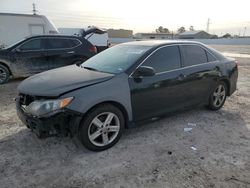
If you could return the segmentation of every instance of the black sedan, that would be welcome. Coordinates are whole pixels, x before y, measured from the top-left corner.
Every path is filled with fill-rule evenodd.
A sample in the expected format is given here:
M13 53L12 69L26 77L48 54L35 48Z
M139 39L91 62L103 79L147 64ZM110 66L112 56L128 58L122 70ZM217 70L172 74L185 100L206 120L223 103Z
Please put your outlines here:
M18 88L19 95L16 101L18 115L23 122L40 137L58 135L77 135L81 141L88 149L98 151L106 149L114 145L121 136L123 129L132 127L142 121L161 116L167 113L198 105L204 105L213 110L219 110L223 105L227 96L231 95L236 89L238 70L236 61L225 57L213 49L200 43L176 41L146 41L126 43L112 47L89 59L80 66L73 65L45 72L31 77L22 82Z
M83 37L74 36L58 35L43 35L39 36L35 36L27 38L13 45L6 49L0 50L0 84L6 83L9 80L10 76L17 78L18 77L26 77L43 71L82 62L91 57L97 53L97 49L87 40Z

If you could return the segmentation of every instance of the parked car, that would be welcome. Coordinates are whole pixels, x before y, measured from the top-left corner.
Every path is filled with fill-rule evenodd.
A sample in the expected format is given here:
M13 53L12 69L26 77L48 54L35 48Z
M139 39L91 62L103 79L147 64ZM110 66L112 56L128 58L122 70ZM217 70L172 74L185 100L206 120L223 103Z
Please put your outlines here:
M156 117L160 117L164 114L197 105L205 105L212 110L217 110L222 107L227 97L235 91L238 74L237 61L225 57L216 51L200 43L192 42L170 41L142 41L121 44L110 48L89 59L80 66L73 65L41 73L24 80L18 87L19 95L16 100L18 115L23 122L40 137L56 135L77 135L84 146L91 150L98 151L108 149L118 141L124 129L132 127L142 121Z
M100 29L96 27L89 27L85 29L79 28L58 28L59 32L62 34L68 35L72 35L81 36L85 38L94 45L96 46L98 53L108 48L110 44L109 43L109 39L108 34L106 30ZM89 34L86 34L87 31L89 33L91 30L91 33ZM95 32L92 31L95 30Z
M84 61L97 53L96 47L89 42L89 41L82 37L62 35L39 35L37 36L29 37L13 45L6 49L0 50L0 84L6 83L9 80L10 76L17 78L18 77L24 77L32 75L43 71L77 63Z

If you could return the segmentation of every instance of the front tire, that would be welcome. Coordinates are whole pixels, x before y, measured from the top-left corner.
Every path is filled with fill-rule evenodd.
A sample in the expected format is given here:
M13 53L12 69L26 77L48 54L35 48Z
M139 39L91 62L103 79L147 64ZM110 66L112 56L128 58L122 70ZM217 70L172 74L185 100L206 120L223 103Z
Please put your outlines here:
M94 151L102 151L107 149L111 147L117 143L121 136L124 128L125 122L124 117L121 111L116 107L110 104L104 104L95 108L88 113L84 119L80 126L79 134L79 138L84 146L88 149Z
M0 84L4 84L4 83L8 82L10 75L10 73L7 67L3 65L0 64Z
M227 86L224 81L223 83L222 81L218 83L215 88L211 94L209 98L209 103L208 108L211 110L219 110L224 105L226 98L228 90Z

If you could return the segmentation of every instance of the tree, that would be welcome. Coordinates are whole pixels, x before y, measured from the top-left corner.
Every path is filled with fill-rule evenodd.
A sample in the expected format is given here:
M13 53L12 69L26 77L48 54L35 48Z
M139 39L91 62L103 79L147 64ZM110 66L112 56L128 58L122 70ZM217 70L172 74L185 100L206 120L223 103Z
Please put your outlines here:
M170 32L168 28L163 28L163 26L159 26L156 30L156 33L168 33L169 35Z
M183 27L181 27L178 29L178 33L182 33L186 31L185 29L186 28L182 26Z
M168 28L164 28L163 30L165 34L166 33L169 34L170 32Z
M190 31L194 31L194 26L191 25L189 28Z

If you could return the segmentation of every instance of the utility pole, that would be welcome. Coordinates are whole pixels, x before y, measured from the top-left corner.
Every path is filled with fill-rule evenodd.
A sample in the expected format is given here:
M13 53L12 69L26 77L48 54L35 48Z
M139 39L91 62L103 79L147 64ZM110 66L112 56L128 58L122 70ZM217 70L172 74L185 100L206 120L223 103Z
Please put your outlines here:
M34 2L32 5L33 6L33 10L31 11L33 11L33 15L36 15L37 13L36 6Z
M209 27L211 23L210 24L210 19L208 17L207 23L207 27L206 32L209 33Z
M244 27L244 30L243 37L245 37L247 27Z

